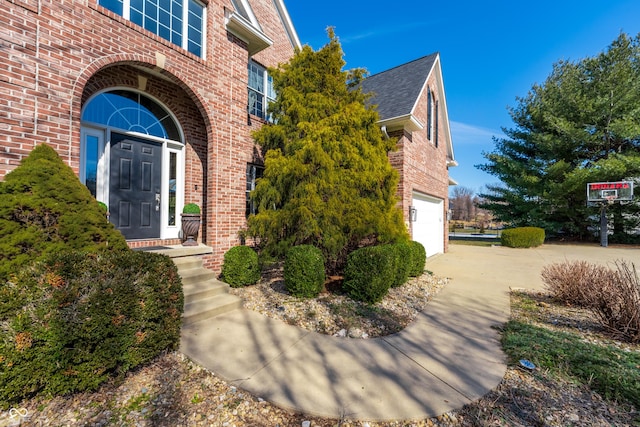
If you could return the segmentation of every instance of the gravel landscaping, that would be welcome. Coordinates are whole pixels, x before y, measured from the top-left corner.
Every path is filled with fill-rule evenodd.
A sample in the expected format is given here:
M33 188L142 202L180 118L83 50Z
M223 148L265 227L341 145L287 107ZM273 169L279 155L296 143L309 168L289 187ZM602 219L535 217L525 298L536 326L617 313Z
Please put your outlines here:
M160 356L151 364L128 374L123 380L109 382L96 391L51 399L35 398L21 403L22 425L49 426L217 426L278 426L327 427L331 426L386 427L415 426L632 426L640 422L637 409L606 401L587 387L559 379L540 369L530 372L512 365L498 387L480 400L457 411L422 420L402 420L382 423L359 420L315 418L286 411L240 389L193 363L177 351ZM428 310L428 301L447 285L447 280L426 274L392 290L382 302L374 307L357 304L334 292L323 293L316 300L299 300L287 295L279 271L276 267L258 285L231 291L243 298L245 307L298 326L326 334L365 339L397 332L410 323L421 310ZM587 311L555 304L550 298L538 295L538 312L534 321L546 327L579 331L589 340L610 342ZM7 411L0 413L0 426L17 424L19 415L12 419ZM333 291L340 284L335 280L327 285ZM625 346L630 351L640 351L637 346ZM514 309L513 316L525 316Z

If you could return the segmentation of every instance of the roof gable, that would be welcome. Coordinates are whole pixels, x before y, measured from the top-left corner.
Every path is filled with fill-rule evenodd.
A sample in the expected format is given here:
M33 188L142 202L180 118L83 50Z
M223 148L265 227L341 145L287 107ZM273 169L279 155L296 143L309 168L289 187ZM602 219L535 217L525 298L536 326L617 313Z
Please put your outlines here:
M447 156L453 166L455 163L444 86L440 64L439 54L437 52L368 77L361 82L361 91L372 95L368 101L369 105L376 105L380 118L380 125L390 130L403 129L411 132L423 129L425 125L418 120L414 114L421 97L427 93L426 85L431 75L434 75L436 85L431 89L436 92L439 103L439 114L442 119L441 124L444 128Z
M370 104L378 106L377 110L382 120L405 116L412 113L422 91L438 57L438 53L432 54L396 67L368 77L362 83L362 92L374 94L370 99Z

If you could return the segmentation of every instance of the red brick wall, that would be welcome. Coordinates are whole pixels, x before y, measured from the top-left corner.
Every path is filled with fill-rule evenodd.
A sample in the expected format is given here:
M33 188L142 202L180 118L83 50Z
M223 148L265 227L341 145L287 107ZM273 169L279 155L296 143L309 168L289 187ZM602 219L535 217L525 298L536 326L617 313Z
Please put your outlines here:
M414 115L418 121L424 125L423 129L410 133L401 131L401 135L396 134L393 136L400 136L398 143L399 151L390 154L391 163L401 173L401 181L398 192L401 201L405 222L411 227L409 220L409 208L412 202L412 195L414 191L444 200L443 206L444 232L443 238L445 251L448 247L448 229L447 218L449 178L447 168L447 149L445 135L445 128L447 124L443 122L442 103L440 103L440 114L436 119L434 110L434 120L439 120L438 133L438 146L435 145L435 136L434 132L430 141L428 138L428 106L427 87L430 87L434 98L434 105L438 99L437 80L434 73L432 73L419 99Z
M80 116L83 103L96 92L113 86L138 88L138 76L147 77L146 92L168 106L178 119L185 133L186 145L186 178L185 201L200 203L203 209L202 241L213 248L214 253L206 259L206 266L218 271L224 252L239 242L237 231L245 225L245 165L253 159L254 147L247 122L247 69L248 55L245 43L227 32L224 23L224 10L233 8L230 1L212 0L207 3L206 58L199 58L97 5L97 0L0 0L0 179L11 170L39 143L48 143L78 173L80 162ZM293 50L271 0L255 0L251 3L264 32L275 44L255 57L264 66L274 66L289 59ZM131 242L135 246L176 243L174 241Z

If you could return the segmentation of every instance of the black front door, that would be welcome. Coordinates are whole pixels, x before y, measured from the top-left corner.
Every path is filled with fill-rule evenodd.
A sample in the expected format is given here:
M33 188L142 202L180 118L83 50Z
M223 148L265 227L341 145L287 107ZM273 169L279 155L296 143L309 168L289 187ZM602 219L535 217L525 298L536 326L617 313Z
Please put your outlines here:
M110 221L122 232L126 239L144 239L160 237L160 203L162 168L162 145L148 140L112 133L110 145L110 170L109 199Z

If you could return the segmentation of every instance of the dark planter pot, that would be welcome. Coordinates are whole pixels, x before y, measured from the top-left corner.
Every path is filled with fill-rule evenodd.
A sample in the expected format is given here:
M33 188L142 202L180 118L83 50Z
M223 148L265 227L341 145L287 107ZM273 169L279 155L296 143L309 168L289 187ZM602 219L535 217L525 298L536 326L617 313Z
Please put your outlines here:
M181 214L182 220L182 246L198 246L197 240L200 226L201 216L200 214L185 214Z

